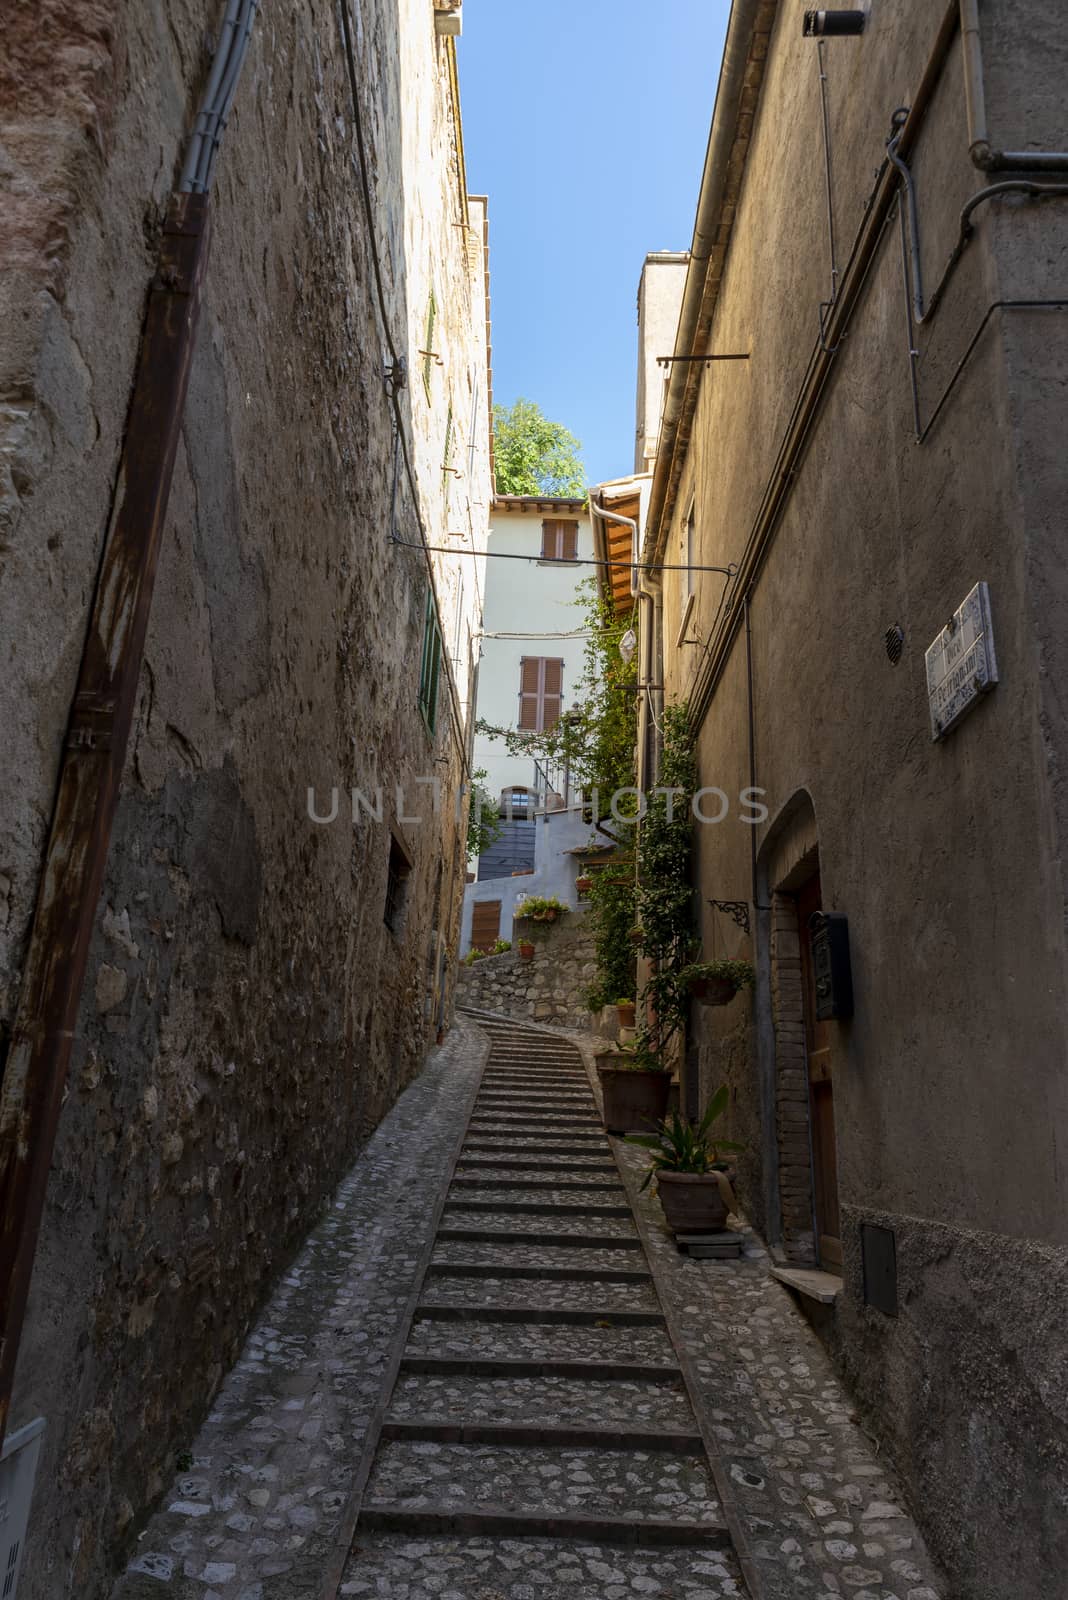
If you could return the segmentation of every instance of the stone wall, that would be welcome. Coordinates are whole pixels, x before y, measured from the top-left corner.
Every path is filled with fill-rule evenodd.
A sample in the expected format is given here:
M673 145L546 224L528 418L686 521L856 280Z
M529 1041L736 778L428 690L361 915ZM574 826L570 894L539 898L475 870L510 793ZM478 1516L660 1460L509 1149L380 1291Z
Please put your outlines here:
M807 1124L795 940L775 891L792 892L777 839L804 806L825 909L848 917L855 1014L828 1024L845 1276L835 1313L844 1356L888 1452L903 1470L933 1551L968 1600L1043 1594L1068 1559L1068 1524L1052 1480L1068 1463L1063 1324L1068 1178L1057 1130L1068 1124L1068 959L1065 936L1068 722L1061 684L1068 603L1063 550L1068 374L1061 310L997 306L1064 295L1068 204L999 193L976 207L973 234L935 312L913 328L919 408L926 423L947 396L924 443L917 441L897 200L872 248L847 328L830 330L836 353L817 403L799 399L809 373L821 371L820 306L832 295L819 71L827 96L839 292L846 306L851 241L879 212L865 206L897 106L915 104L944 10L905 0L868 9L860 39L806 40L796 7L755 7L770 34L755 41L724 203L698 338L713 350L751 354L692 380L697 396L670 518L656 555L682 563L692 504L702 564L742 567L735 590L698 576L686 633L708 647L675 646L688 597L681 574L664 573L666 693L694 707L701 784L719 786L731 803L722 825L694 828L703 954L750 958L757 969L750 1061L734 1069L744 1001L696 1019L711 1082L732 1072L732 1132L763 1150L760 1190L743 1183L745 1207L793 1252L805 1240ZM980 9L990 136L1005 149L1063 148L1063 77L1068 68L1068 33L1037 0L985 0ZM909 158L917 184L923 276L930 294L957 239L961 207L992 180L970 162L960 30L955 31ZM977 582L989 584L1000 682L948 736L932 742L924 652ZM875 1219L897 1239L897 1315L868 1304L859 1263L862 1224ZM751 827L737 798L751 780L763 791L767 821ZM743 932L715 903L748 900L751 930ZM886 635L897 624L905 635L899 659L887 656ZM781 454L800 416L803 448Z
M584 997L597 976L593 940L580 919L570 918L538 935L532 961L519 957L517 939L509 952L459 967L456 1001L460 1007L494 1012L516 1018L572 1028L590 1028L593 1022Z
M218 167L212 252L136 713L49 1188L13 1402L12 1424L48 1419L19 1600L95 1599L196 1429L260 1302L365 1139L417 1068L443 1010L462 892L464 833L454 805L465 740L463 670L479 592L473 562L437 566L447 658L434 733L417 711L428 568L421 551L390 544L389 531L419 543L413 499L396 472L391 410L382 385L385 344L354 151L352 103L336 5L317 0L308 9L265 8L258 21ZM13 1018L66 720L116 471L162 210L173 184L223 8L217 0L145 6L133 0L17 7L5 31L0 97L5 222L0 286L0 725L0 1032ZM389 316L413 376L404 400L431 544L487 501L485 430L485 302L481 235L457 224L464 211L447 54L427 4L374 0L357 8L356 45ZM305 806L309 785L326 816L331 787L385 790L381 821L312 823ZM420 375L426 277L434 270L442 360L426 393ZM403 837L411 867L394 930L383 922L391 834ZM441 470L449 408L469 483L458 501ZM426 775L437 777L442 804L413 822Z

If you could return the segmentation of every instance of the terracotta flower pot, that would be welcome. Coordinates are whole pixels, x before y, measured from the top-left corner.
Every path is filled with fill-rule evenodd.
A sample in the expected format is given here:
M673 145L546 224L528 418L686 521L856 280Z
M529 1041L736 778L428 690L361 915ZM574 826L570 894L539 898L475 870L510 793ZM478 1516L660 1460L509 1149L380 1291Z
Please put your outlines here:
M665 1116L671 1085L671 1073L618 1067L618 1055L606 1053L595 1058L603 1096L603 1122L607 1133L652 1132Z
M586 875L580 875L576 880L575 888L581 894L588 893L592 887L593 882L592 878Z
M528 961L533 959L535 951L535 947L532 942L524 940L520 940L518 944L518 949L520 958Z
M636 1019L636 1003L632 1002L617 1004L616 1008L620 1027L627 1028L634 1028Z
M732 1197L729 1182L723 1173L696 1174L662 1171L657 1173L656 1181L659 1198L668 1226L675 1232L718 1232L725 1227Z
M724 977L707 977L692 980L688 986L691 997L705 1005L718 1006L729 1004L738 991L731 979Z

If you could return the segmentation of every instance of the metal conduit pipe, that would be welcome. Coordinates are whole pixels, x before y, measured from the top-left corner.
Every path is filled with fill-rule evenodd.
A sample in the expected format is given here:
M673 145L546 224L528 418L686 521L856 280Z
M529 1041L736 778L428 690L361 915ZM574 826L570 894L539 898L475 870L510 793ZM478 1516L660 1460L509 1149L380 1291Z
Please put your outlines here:
M964 82L968 131L969 155L974 165L983 171L1016 170L1030 171L1039 170L1068 171L1068 152L1042 151L1005 151L992 148L987 122L978 0L960 0L960 28L962 40Z
M194 192L203 141L211 129L224 71L231 51L242 0L229 0L221 25L219 41L195 120L178 185L178 192Z

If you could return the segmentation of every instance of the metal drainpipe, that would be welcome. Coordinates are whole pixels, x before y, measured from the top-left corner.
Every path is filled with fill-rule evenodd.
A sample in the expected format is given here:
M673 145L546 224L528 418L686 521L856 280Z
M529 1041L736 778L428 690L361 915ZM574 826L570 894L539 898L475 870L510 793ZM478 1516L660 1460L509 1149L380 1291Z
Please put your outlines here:
M969 154L974 165L984 171L1013 170L1068 170L1068 152L1034 151L1002 151L991 147L987 121L978 0L960 0L960 27L962 39L964 82L968 130Z

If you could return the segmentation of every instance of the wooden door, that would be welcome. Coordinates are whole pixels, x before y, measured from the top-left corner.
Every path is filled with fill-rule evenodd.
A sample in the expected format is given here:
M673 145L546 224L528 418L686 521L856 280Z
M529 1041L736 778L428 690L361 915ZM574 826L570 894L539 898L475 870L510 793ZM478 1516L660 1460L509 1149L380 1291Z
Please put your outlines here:
M821 907L820 879L818 873L803 885L797 896L805 1019L816 1229L819 1264L826 1270L841 1274L842 1269L832 1069L831 1023L816 1020L816 1000L809 920Z
M494 945L500 936L500 924L501 900L492 901L476 901L472 908L471 947L484 951L492 951Z

